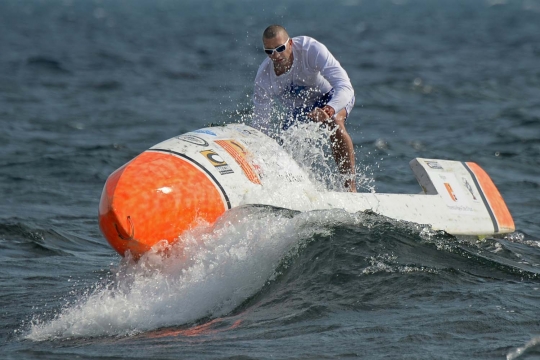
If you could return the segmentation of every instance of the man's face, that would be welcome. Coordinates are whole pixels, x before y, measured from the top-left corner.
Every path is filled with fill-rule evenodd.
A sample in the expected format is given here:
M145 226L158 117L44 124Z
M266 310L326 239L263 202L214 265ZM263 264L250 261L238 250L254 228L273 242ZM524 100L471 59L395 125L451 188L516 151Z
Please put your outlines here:
M272 55L268 55L271 59L276 65L284 65L288 63L291 57L292 53L292 40L287 41L288 37L285 33L279 33L276 37L269 39L263 39L263 45L265 49L274 49L286 43L286 48L283 52L279 53L275 50Z

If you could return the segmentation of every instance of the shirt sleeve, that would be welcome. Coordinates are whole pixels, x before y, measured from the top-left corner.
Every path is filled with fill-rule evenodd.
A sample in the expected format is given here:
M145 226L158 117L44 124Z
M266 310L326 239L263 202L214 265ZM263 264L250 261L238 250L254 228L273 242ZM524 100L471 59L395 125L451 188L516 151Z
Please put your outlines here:
M254 110L253 108L252 126L257 129L267 134L269 130L269 125L271 118L273 98L264 85L262 77L258 74L255 80L253 98Z
M330 83L334 90L334 94L328 105L335 109L336 113L343 109L354 96L354 90L347 73L326 47L321 43L315 41L308 50L307 55L307 59L309 67L319 71L324 78Z

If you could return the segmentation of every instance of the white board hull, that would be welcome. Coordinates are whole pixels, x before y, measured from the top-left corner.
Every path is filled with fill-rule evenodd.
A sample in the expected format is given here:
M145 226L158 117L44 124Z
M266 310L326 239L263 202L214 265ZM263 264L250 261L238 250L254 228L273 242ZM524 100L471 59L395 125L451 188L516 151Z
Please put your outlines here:
M515 231L513 220L499 192L487 174L475 163L433 159L415 159L409 162L422 190L421 194L392 194L336 192L320 191L301 168L276 142L260 132L241 124L231 124L224 126L205 128L172 138L154 146L119 169L109 177L101 198L99 214L101 230L111 245L123 256L128 249L137 257L162 239L172 243L184 231L194 227L202 220L210 224L229 209L244 205L261 204L301 211L332 209L343 209L352 213L368 210L398 220L431 225L434 230L442 230L455 235L487 236Z

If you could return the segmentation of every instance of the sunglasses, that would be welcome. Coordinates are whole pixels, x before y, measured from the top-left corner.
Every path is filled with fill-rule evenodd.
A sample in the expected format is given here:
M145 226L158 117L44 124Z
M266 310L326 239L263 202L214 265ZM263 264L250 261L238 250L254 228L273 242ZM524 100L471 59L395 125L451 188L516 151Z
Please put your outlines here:
M271 49L264 48L264 52L269 55L271 55L275 52L280 53L284 51L285 51L287 43L289 42L290 38L285 42L285 43L275 48Z

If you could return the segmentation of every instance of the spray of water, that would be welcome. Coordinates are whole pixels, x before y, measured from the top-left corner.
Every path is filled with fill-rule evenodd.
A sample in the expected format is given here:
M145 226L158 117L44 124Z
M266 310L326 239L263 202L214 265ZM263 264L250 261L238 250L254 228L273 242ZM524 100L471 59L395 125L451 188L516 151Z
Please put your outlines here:
M339 172L331 151L331 136L336 130L314 122L297 122L286 130L282 130L281 126L287 119L288 113L283 109L275 107L271 116L273 120L264 125L263 132L278 142L285 150L300 166L306 172L319 191L347 191L344 187L346 177ZM357 157L355 168L355 179L358 190L362 191L375 192L373 172L370 165L365 163ZM236 114L245 125L252 125L252 114L244 112Z
M184 233L173 245L163 243L157 245L137 262L129 258L124 259L107 282L96 286L92 291L65 305L51 320L48 314L36 315L25 338L36 341L82 337L109 336L124 336L158 328L191 323L201 318L218 317L231 312L244 301L255 294L276 276L275 272L283 258L295 253L300 245L318 233L327 232L330 224L343 221L341 212L324 212L298 213L266 207L247 207L231 210L213 226L201 225L192 231Z
M123 260L106 282L97 285L89 292L68 303L53 316L45 314L35 316L26 337L36 341L60 338L99 336L123 336L154 329L191 323L199 319L219 317L232 311L248 298L252 296L276 276L275 272L281 261L295 251L302 242L329 228L329 224L343 221L341 211L297 213L265 207L247 207L230 210L214 225L203 224L181 235L173 245L163 241L136 262L128 257ZM314 185L321 191L334 190L343 183L330 154L328 142L330 131L314 123L307 123L276 134L276 138L306 172ZM281 167L291 162L284 162L267 154L263 161L271 162L275 169L264 176L275 176L275 181L266 182L280 187L284 184L303 186L303 182L290 182L279 178L283 172Z

